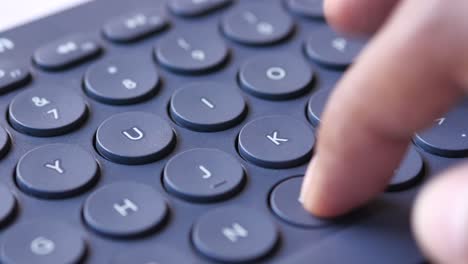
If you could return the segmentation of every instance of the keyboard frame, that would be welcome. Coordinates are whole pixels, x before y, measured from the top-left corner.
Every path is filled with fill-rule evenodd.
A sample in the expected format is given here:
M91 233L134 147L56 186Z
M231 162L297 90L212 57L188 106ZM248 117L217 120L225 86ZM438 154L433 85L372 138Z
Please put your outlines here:
M17 198L19 211L11 223L0 229L0 241L6 232L22 223L35 219L50 219L59 220L77 227L87 242L88 254L85 263L108 263L116 253L135 248L146 248L150 250L153 245L160 244L174 248L198 263L214 263L199 254L191 243L190 234L193 222L201 215L212 208L231 205L240 205L256 209L270 216L280 231L281 240L278 248L270 257L255 263L289 263L309 249L318 245L329 237L338 235L341 230L352 227L357 227L387 235L390 231L395 239L401 239L399 252L409 260L424 261L411 238L409 227L410 208L419 187L400 192L384 194L363 212L350 217L341 224L324 228L310 229L299 228L288 224L274 215L268 205L269 193L275 185L292 176L303 175L307 164L289 169L264 169L244 160L237 154L236 141L240 129L248 122L259 117L276 114L288 115L308 123L312 127L307 119L306 108L309 99L315 89L330 89L341 75L341 71L327 69L306 58L303 47L309 32L325 22L301 17L289 12L296 22L295 32L286 40L271 46L247 46L236 43L221 35L220 19L231 7L225 8L198 18L182 18L170 13L163 1L143 0L98 0L4 32L0 36L14 40L16 48L0 55L0 61L9 60L29 65L34 80L27 86L0 96L0 111L3 115L0 124L11 134L12 146L6 156L0 160L0 182L9 187ZM166 198L170 207L169 222L158 231L142 238L128 239L110 239L96 234L85 225L82 218L82 209L85 198L98 188L112 182L129 180L151 185ZM14 179L15 167L20 157L33 148L52 143L70 143L80 145L94 155L100 166L101 176L96 186L76 197L57 200L36 199L19 190ZM230 154L243 164L248 180L242 191L231 199L214 203L190 203L169 194L161 183L162 172L167 161L175 155L189 149L202 147L220 149ZM177 135L177 146L168 156L159 161L144 165L132 166L116 164L105 159L94 149L94 137L97 128L104 120L114 114L128 111L145 111L156 114L171 123ZM34 89L45 86L55 86L70 90L82 96L88 102L89 114L83 126L72 132L61 136L46 138L38 138L22 134L13 129L7 120L8 105L15 95L27 89ZM225 131L209 133L192 131L173 123L168 112L168 103L173 92L184 84L202 81L218 81L227 84L242 94L248 105L247 117L238 125ZM149 100L137 104L120 106L105 105L87 96L83 89L83 76L89 67L103 57L118 56L122 54L146 56L148 60L152 60L162 79L162 86L158 93ZM314 88L306 94L294 99L283 101L270 101L254 97L238 88L237 75L241 65L246 59L261 53L292 52L305 57L317 73ZM218 32L231 49L230 59L220 69L206 74L194 75L177 74L165 69L154 60L153 49L169 32L188 27L205 27ZM47 72L33 65L31 57L36 48L69 34L78 32L89 33L99 39L105 50L101 57L63 71ZM169 29L132 44L115 44L105 39L100 30L107 21L130 11L147 7L154 8L159 5L166 12L171 24ZM435 156L418 149L425 161L425 179L458 160ZM255 0L270 5L285 5L281 0ZM323 252L323 254L340 254L336 252ZM382 263L387 263L382 255Z

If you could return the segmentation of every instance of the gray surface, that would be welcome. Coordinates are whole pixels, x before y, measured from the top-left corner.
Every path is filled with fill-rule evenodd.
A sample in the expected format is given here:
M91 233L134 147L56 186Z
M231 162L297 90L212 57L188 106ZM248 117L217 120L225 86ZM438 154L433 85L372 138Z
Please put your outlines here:
M7 113L9 104L16 95L26 90L35 90L48 87L81 95L87 101L89 112L88 118L79 129L51 138L35 138L16 131L5 118L0 118L0 126L4 127L12 137L12 148L0 162L0 182L9 188L17 198L19 210L11 222L0 229L0 241L7 239L6 233L20 230L23 223L42 217L47 221L57 221L67 223L79 232L90 248L83 263L90 264L108 263L118 255L136 250L153 252L158 244L171 248L198 264L216 263L197 251L191 242L190 235L194 222L202 215L212 209L233 206L241 206L260 213L274 222L281 233L281 242L272 254L256 263L292 263L296 255L306 252L312 252L305 261L317 260L340 251L330 246L315 251L326 239L337 236L344 230L351 228L368 229L362 236L370 233L395 242L391 246L374 249L370 246L362 247L362 256L378 258L366 263L384 262L388 259L396 263L417 263L423 260L409 229L409 209L422 183L401 192L384 194L383 198L393 206L379 205L373 208L377 213L349 219L348 223L313 229L298 228L276 217L268 205L268 198L272 188L282 181L292 176L304 174L307 163L292 168L282 169L263 168L241 158L236 149L236 141L242 127L252 120L269 115L284 115L302 121L314 130L307 122L306 105L311 95L315 92L334 85L343 72L323 67L312 60L308 61L318 77L311 90L302 96L286 101L270 101L254 97L240 89L236 80L241 65L248 59L261 53L276 54L281 52L299 56L303 53L304 44L311 32L322 25L323 21L306 19L284 9L294 19L296 30L288 39L275 45L254 47L241 45L224 37L220 29L220 23L225 14L232 9L228 7L201 17L186 19L175 15L168 11L163 1L145 0L98 0L80 7L14 30L2 33L2 37L8 38L15 42L15 49L0 55L1 59L24 65L32 72L33 80L29 85L0 96L0 112ZM175 74L154 60L154 64L163 80L161 88L155 97L134 105L109 106L90 98L84 93L82 83L86 70L100 59L89 61L59 73L46 72L31 63L31 56L38 47L74 32L87 32L100 40L104 48L103 58L119 57L123 54L130 56L152 58L153 49L172 32L185 29L195 31L205 29L220 37L232 51L229 60L216 70L203 75ZM131 181L151 186L167 200L171 210L167 224L143 237L136 237L131 240L121 239L110 239L95 232L84 223L81 212L85 199L99 188L118 181ZM33 148L52 143L67 143L80 145L95 156L101 167L101 177L96 186L73 198L52 201L31 197L20 190L14 180L15 167L20 157ZM214 148L222 150L238 160L245 169L247 182L243 189L231 198L218 203L198 204L180 199L167 192L161 182L161 175L168 160L173 156L193 148ZM93 141L97 129L104 120L115 114L129 111L143 111L158 115L172 126L177 136L177 143L173 151L157 161L142 165L132 166L116 164L98 154ZM181 126L172 121L168 113L168 105L175 90L189 83L202 81L222 82L233 91L241 93L248 106L248 115L237 126L215 133L198 133ZM163 10L171 24L171 28L129 45L116 44L102 38L102 27L105 23L130 11L149 7ZM463 160L445 158L419 150L425 162L424 181L451 165ZM346 243L337 248L353 248L359 244L358 236L343 238ZM279 0L254 0L266 6L284 7L284 2ZM233 8L253 0L234 1ZM353 258L348 258L348 263L353 263Z

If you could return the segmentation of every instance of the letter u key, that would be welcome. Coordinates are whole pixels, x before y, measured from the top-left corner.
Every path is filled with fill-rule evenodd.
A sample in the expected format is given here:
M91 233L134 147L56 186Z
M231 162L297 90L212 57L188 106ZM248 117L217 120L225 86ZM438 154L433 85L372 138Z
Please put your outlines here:
M122 132L128 139L135 141L141 140L144 136L143 132L138 128L136 127L134 127L130 129Z

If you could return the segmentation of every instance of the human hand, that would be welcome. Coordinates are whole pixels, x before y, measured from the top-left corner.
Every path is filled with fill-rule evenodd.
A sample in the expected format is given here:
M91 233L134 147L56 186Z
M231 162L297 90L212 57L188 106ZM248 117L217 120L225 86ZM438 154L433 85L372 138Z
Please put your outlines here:
M468 1L456 0L325 0L325 8L329 22L339 30L358 33L378 33L337 86L324 113L318 135L316 154L308 169L301 194L301 198L306 209L320 217L332 217L346 213L370 200L383 191L405 153L414 133L432 125L434 120L450 109L468 90ZM434 261L445 263L468 263L468 174L468 166L449 170L426 186L417 199L413 217L413 225L416 236L426 254Z

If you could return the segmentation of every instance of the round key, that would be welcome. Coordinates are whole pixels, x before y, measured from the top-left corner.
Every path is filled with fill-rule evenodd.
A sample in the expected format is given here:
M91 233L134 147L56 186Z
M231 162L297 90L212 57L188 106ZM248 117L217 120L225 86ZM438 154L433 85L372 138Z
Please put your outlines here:
M132 263L137 264L182 264L182 263L189 264L195 264L193 257L185 256L180 250L176 250L176 248L166 247L168 246L157 244L158 245L150 244L150 248L145 248L127 249L116 257L110 264L128 264Z
M1 259L3 264L20 264L24 263L45 264L61 264L65 263L76 264L81 263L85 256L86 250L86 246L85 242L81 236L80 232L65 224L51 220L41 220L22 224L10 230L4 237L1 247Z
M288 8L293 12L299 15L312 18L322 18L324 17L324 13L323 6L324 5L323 0L286 0L285 2Z
M87 112L87 107L84 100L79 96L71 92L67 91L62 87L56 87L48 89L31 89L23 92L15 97L10 104L9 109L9 118L12 126L20 132L34 136L44 137L61 135L75 129L85 120Z
M227 198L239 191L243 184L244 180L244 171L241 164L227 153L214 149L194 149L179 154L171 159L167 164L164 170L163 180L165 185L169 192L179 197L190 201L209 202Z
M200 73L215 69L223 63L227 58L229 51L227 47L221 39L216 34L202 31L194 30L193 32L175 33L161 40L155 50L155 55L160 64L173 71L185 73Z
M230 11L222 20L222 29L226 36L235 41L243 44L252 45L259 45L272 44L282 40L289 36L292 32L294 27L293 21L288 14L278 7L273 5L266 5L262 3L246 3Z
M246 113L246 104L242 96L238 93L236 89L220 83L209 83L198 83L190 84L176 91L171 98L170 110L172 118L179 124L190 129L198 131L218 131L227 129L239 123L244 117Z
M223 19L221 26L225 35L231 39L240 43L250 45L262 45L275 43L284 39L290 35L294 27L294 23L287 13L277 6L271 5L267 5L260 3L244 3L243 5L230 11Z
M1 200L0 207L0 226L1 226L10 220L13 215L16 208L16 200L12 193L10 191L5 185L1 184L0 185L0 202Z
M12 62L8 62L7 60L3 60L0 64L0 94L4 94L26 85L32 80L31 75L29 69L23 66L18 65Z
M99 62L91 67L87 72L84 79L85 89L88 95L95 99L104 103L113 104L127 104L136 103L149 98L157 92L159 77L157 72L153 64L149 59L143 58L139 58L132 56L126 56L117 58L111 58Z
M277 229L270 219L258 211L251 209L239 207L225 207L210 211L199 218L193 227L192 236L193 242L195 246L201 253L210 258L225 263L250 262L258 259L270 253L279 240Z
M141 112L127 112L112 116L103 122L99 127L96 134L96 147L100 154L111 161L124 164L141 164L151 162L160 159L169 153L173 148L175 144L175 136L171 127L168 122L157 116L149 113Z
M423 161L419 153L415 149L414 147L410 147L404 159L396 171L387 188L387 191L399 191L407 189L411 187L418 181L419 181L422 175L423 167Z
M126 237L144 234L153 230L161 225L164 221L168 213L168 209L165 201L161 195L155 191L152 187L138 183L130 182L118 182L100 188L88 197L84 205L83 212L85 222L95 231L104 235L116 237Z
M81 147L76 145L66 144L51 144L36 148L28 152L19 160L16 170L16 180L21 190L31 195L42 198L49 198L51 199L68 197L79 194L86 190L98 180L99 169L94 157Z
M103 29L103 34L112 41L119 42L129 42L139 40L152 34L161 31L167 27L169 23L168 19L159 12L158 10L146 9L131 12L108 22Z
M309 121L316 127L320 124L321 120L321 117L324 110L327 102L332 91L332 89L320 89L313 94L309 101L308 105L308 109L307 113L309 118Z
M449 157L464 157L468 155L468 126L465 120L468 113L468 103L465 103L458 106L447 114L436 119L435 118L433 127L422 132L416 135L414 142L423 149L433 154Z
M0 158L4 157L8 151L10 146L10 138L8 134L5 129L0 126Z
M177 0L168 1L168 5L171 11L176 14L181 16L190 17L203 15L223 7L231 3L233 1L231 0Z
M274 188L270 196L270 205L274 213L283 220L290 224L302 227L311 228L329 225L332 221L318 218L313 216L304 209L302 204L299 200L299 195L303 179L303 177L293 177L282 182Z
M292 54L271 54L267 55L261 55L248 60L241 68L239 75L240 82L243 89L257 97L273 100L289 99L301 95L311 88L311 84L314 77L314 73L310 66L300 57Z
M313 60L325 66L337 68L344 68L352 64L357 56L363 48L365 44L365 41L361 39L352 38L340 36L327 26L321 26L311 32L305 46L305 50L308 56Z
M315 143L315 139L314 134L310 127L305 123L288 116L270 116L257 119L250 122L243 127L238 138L238 146L240 154L243 158L261 167L274 168L287 168L299 165L309 160Z

